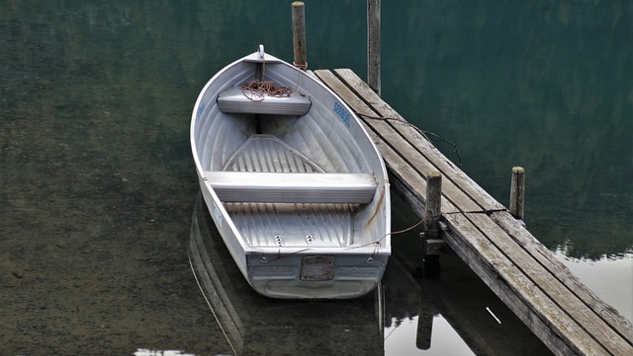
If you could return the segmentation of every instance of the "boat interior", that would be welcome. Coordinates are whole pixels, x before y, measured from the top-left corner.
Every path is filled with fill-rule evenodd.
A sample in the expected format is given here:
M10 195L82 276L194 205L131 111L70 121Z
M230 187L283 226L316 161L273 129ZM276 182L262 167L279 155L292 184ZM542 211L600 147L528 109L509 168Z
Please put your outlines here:
M353 242L353 215L359 208L359 203L353 202L345 203L340 200L336 203L319 202L319 198L329 195L338 198L345 193L345 187L330 185L322 189L317 183L322 170L276 137L271 135L256 135L250 137L240 148L226 166L224 172L211 172L208 176L216 191L225 192L219 196L237 227L252 246L282 247L287 246L350 246ZM249 178L248 182L237 182L227 189L220 189L216 181L227 172L239 172ZM294 173L301 173L308 178L305 184L289 192L283 181L294 179ZM286 180L279 180L279 174L274 173L284 173ZM257 197L256 192L265 195Z

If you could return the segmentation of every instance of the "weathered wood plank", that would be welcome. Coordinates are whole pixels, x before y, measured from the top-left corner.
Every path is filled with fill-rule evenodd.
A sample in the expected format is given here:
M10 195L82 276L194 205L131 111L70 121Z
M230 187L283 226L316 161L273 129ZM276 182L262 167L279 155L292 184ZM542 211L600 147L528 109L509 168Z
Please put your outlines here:
M433 163L442 174L464 190L465 194L471 198L486 211L503 210L506 208L492 197L469 177L449 160L440 152L426 139L408 125L392 121L391 125L409 144L420 152L425 157ZM377 116L396 118L399 120L406 121L392 108L386 103L365 83L350 69L335 69L334 72L349 86L375 111L380 115ZM365 120L369 122L373 120Z
M427 173L435 170L434 165L409 144L403 141L400 135L391 128L386 122L373 120L370 122L364 121L369 128L368 131L374 131L379 137L376 139L385 143L381 148L389 146L396 155L400 156L400 160L412 167L418 174L426 180ZM348 87L329 71L318 70L314 72L322 81L336 92L352 109L358 113L371 116L376 115L370 108L351 91ZM452 182L445 182L443 189L443 193L448 201L453 202L453 208L442 206L443 211L458 211L454 208L470 211L483 211L471 198L466 195ZM396 159L389 154L381 152L386 161L389 165L388 159ZM391 145L400 142L404 143L396 147Z
M482 231L493 244L509 259L511 263L519 269L538 286L559 306L574 320L580 325L602 346L616 355L633 355L633 347L617 333L574 294L569 291L560 281L539 263L519 245L499 226L487 214L464 214L468 219Z
M420 192L425 191L427 183L423 176L422 176L405 161L389 146L384 143L373 131L369 131L369 135L376 144L382 155L388 168L390 180L392 185L412 207L416 211L423 211L426 203L425 198ZM457 212L459 211L450 201L442 200L442 210L449 212Z
M595 313L599 315L609 324L616 329L619 334L627 341L629 345L633 345L633 326L616 310L599 299L595 294L579 281L563 263L559 261L556 257L513 217L507 212L495 212L490 215L491 219L504 230L506 231L508 235L520 245L537 261L542 265L572 292L591 308Z
M513 311L554 353L561 355L611 355L598 343L578 324L565 313L558 305L518 268L463 214L444 214L451 230L443 237L448 244Z

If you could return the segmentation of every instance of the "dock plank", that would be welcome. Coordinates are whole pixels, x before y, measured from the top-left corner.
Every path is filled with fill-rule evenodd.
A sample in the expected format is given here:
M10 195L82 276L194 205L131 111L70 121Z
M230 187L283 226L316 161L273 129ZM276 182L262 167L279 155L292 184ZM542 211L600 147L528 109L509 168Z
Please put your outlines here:
M533 256L528 253L522 246L518 244L493 220L487 214L473 214L469 213L464 215L485 234L488 238L510 261L514 265L540 288L557 305L573 320L583 327L591 336L607 350L612 350L617 355L626 355L633 354L633 350L627 342L601 318L564 285L561 281L541 264L536 262ZM551 258L556 259L552 254Z
M501 211L490 214L491 219L500 227L507 232L509 236L519 244L536 260L571 291L574 294L580 298L584 303L609 324L613 326L620 336L626 340L629 345L633 345L633 326L625 321L625 319L617 310L605 303L597 297L595 293L590 290L565 266L557 258L514 218L506 211Z
M446 232L444 238L451 248L456 251L477 274L550 349L558 355L608 355L610 354L573 320L521 271L480 231L478 227L462 214L446 214L445 217L451 230Z

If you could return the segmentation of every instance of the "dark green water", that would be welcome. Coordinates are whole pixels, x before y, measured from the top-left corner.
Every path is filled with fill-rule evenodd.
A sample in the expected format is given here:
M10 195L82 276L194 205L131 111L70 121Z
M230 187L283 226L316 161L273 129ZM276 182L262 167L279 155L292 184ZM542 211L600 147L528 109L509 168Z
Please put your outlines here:
M633 49L631 45L633 8L629 2L565 1L532 1L519 5L510 2L486 1L472 2L442 1L438 2L418 2L417 9L408 11L385 7L385 18L401 18L392 24L395 35L386 39L384 49L386 99L405 117L457 144L463 159L463 169L500 201L507 204L510 168L514 165L524 166L527 172L527 203L526 218L532 232L550 247L569 246L570 256L597 259L604 255L618 255L633 247L633 70ZM450 156L450 147L439 145Z
M196 96L209 77L229 62L253 51L259 42L280 59L292 60L289 1L51 1L45 2L0 0L0 301L0 354L83 354L126 355L145 350L175 350L198 355L226 354L232 351L195 284L188 263L186 246L198 187L189 149L189 120ZM633 50L633 5L625 1L551 1L516 3L508 1L431 1L383 2L383 98L410 121L457 144L462 160L462 169L500 201L507 202L511 166L520 164L527 169L526 221L531 232L554 251L598 293L631 320L633 307ZM540 354L542 346L454 255L445 256L442 282L411 282L393 262L385 278L386 312L384 351L385 355L418 354ZM332 1L307 2L309 68L350 68L365 78L365 0ZM435 320L431 348L417 342L416 321ZM394 229L410 225L417 219L400 205L394 211ZM407 249L416 235L395 237L395 248ZM490 308L504 325L496 325L484 308ZM452 148L437 142L439 147L453 160ZM417 257L401 254L408 264ZM463 298L476 289L478 298ZM281 332L280 337L293 338L296 334ZM254 338L256 343L276 342Z

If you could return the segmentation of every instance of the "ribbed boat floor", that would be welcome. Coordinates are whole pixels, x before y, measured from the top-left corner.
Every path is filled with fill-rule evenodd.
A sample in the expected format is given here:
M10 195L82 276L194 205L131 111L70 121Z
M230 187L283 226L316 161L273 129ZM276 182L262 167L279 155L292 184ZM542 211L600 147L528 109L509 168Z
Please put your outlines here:
M353 243L352 216L359 206L350 204L268 203L223 203L237 228L239 229L249 245L263 247L335 247L348 246ZM292 173L316 173L324 171L307 158L273 135L252 135L229 160L224 171Z

